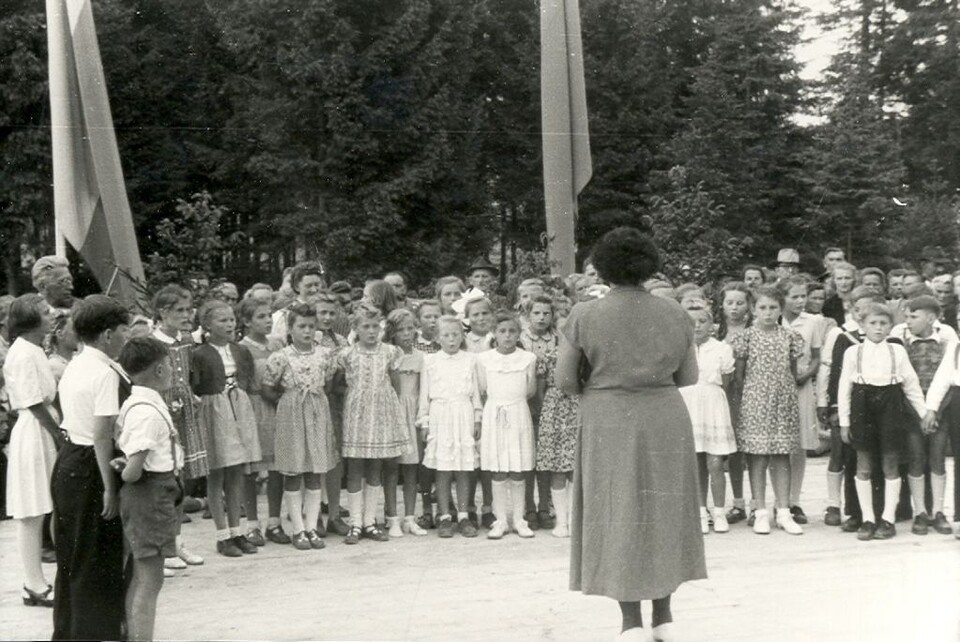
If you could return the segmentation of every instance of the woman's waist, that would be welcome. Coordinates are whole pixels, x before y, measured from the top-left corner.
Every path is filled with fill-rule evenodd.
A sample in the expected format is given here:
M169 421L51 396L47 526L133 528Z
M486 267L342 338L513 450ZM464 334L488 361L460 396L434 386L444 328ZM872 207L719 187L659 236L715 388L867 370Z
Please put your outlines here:
M484 406L485 409L505 409L517 407L521 408L528 405L528 401L526 397L519 398L513 397L502 398L488 397L488 398Z

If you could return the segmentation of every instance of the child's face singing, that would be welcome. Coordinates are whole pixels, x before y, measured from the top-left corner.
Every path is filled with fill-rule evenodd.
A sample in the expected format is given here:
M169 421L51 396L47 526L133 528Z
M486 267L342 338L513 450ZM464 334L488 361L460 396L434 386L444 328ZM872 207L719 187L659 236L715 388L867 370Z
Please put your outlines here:
M513 320L499 322L495 329L495 336L498 350L503 353L511 352L515 349L519 339L520 331L519 324Z
M551 305L544 303L533 303L532 307L529 314L530 328L535 334L544 334L550 327L553 320L553 311Z
M250 334L254 334L260 336L265 336L269 334L272 328L272 322L270 306L264 305L256 308L248 322L248 330Z
M803 312L806 306L807 296L806 287L802 285L797 285L790 288L785 298L785 310L790 314L796 316Z
M357 323L355 327L355 331L357 336L358 342L365 346L375 346L379 341L379 337L381 330L379 319L364 319Z
M451 354L458 353L463 342L463 336L462 329L458 323L452 323L446 322L439 325L438 332L438 340L444 352Z
M338 307L336 303L325 301L321 301L316 305L317 315L317 329L321 331L328 331L331 329L338 312Z
M807 296L806 312L813 314L821 314L825 300L825 291L821 289L817 289L809 292Z
M420 308L419 313L420 329L425 338L432 338L436 335L438 318L441 316L441 311L437 306L431 305L427 305Z
M236 322L235 316L232 309L227 307L217 309L211 313L206 329L209 333L211 339L216 343L225 343L235 340Z
M290 336L294 345L302 349L307 349L313 345L315 335L317 328L317 318L310 316L297 316L289 330Z
M394 338L396 345L406 348L412 346L415 338L417 329L415 323L411 320L404 321L396 328Z
M490 325L492 318L492 313L488 305L475 305L470 308L468 318L470 325L471 333L478 335L484 335L490 331Z
M768 329L776 326L779 317L781 313L781 305L776 299L760 296L754 307L754 313L755 323L760 327Z
M906 319L906 324L911 333L915 336L924 338L930 336L933 330L933 324L936 319L936 315L929 311L920 309L908 311Z
M739 322L745 318L748 310L748 303L747 294L743 292L734 290L725 292L722 304L723 313L728 320Z
M713 328L713 320L710 314L705 311L701 310L692 313L692 317L694 322L694 336L695 340L698 345L707 341L711 336Z
M169 307L160 311L161 323L164 330L169 330L173 332L186 331L191 331L191 319L193 312L192 301L186 298L176 300L176 303Z
M864 321L861 325L868 340L875 343L879 343L885 340L889 334L891 327L891 320L885 315L872 313L867 315Z
M452 304L463 296L459 286L457 283L450 283L442 287L440 294L440 301L444 311L453 314Z

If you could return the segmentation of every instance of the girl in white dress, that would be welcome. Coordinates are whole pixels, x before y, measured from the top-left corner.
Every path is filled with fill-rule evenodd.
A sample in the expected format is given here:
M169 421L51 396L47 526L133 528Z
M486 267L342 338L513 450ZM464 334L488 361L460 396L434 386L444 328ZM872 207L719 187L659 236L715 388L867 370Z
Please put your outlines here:
M57 391L54 375L44 351L40 346L52 323L48 306L38 294L28 294L17 298L11 305L8 320L9 337L13 342L2 368L12 410L18 410L18 419L12 430L10 443L6 495L7 511L17 522L17 538L24 575L22 598L25 605L53 607L53 590L45 578L41 564L42 531L44 516L53 510L50 484L58 446L61 440L56 412L52 404Z
M480 464L483 471L493 473L493 512L496 519L486 536L490 539L500 539L507 532L512 516L513 527L521 537L528 538L535 536L524 519L525 501L525 485L523 473L534 470L536 458L534 429L528 401L536 392L536 355L516 347L521 331L519 319L509 312L497 314L494 329L495 349L477 355L480 390L487 396L483 411L480 444ZM509 492L512 511L507 510Z
M710 515L707 509L707 497L708 485L712 493L714 505L713 514L714 531L718 533L728 532L729 528L724 510L725 498L725 480L723 468L724 457L736 452L737 448L728 399L732 393L735 366L735 360L731 346L712 337L713 327L713 316L708 309L695 309L687 311L694 322L694 337L696 344L699 375L695 385L679 388L691 418L700 479L701 531L705 534L709 532Z
M480 431L482 408L477 379L476 355L461 350L464 336L460 322L456 317L445 315L438 320L438 339L443 350L434 354L426 355L421 377L417 425L427 432L423 466L437 471L438 536L446 538L452 537L457 524L464 537L476 537L477 529L468 519L467 511L469 474L480 465L476 444ZM451 484L455 476L457 489L457 513L455 522L447 511L451 498Z

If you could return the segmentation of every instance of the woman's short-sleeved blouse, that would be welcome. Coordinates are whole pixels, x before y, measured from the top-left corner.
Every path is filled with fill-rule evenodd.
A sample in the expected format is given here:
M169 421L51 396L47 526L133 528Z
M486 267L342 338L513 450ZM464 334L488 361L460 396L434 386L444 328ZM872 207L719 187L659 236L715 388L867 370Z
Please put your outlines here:
M676 301L653 296L639 288L615 287L602 299L576 304L563 327L563 334L573 347L581 350L589 364L589 374L584 384L584 389L633 389L674 385L673 377L687 357L693 341L693 322Z

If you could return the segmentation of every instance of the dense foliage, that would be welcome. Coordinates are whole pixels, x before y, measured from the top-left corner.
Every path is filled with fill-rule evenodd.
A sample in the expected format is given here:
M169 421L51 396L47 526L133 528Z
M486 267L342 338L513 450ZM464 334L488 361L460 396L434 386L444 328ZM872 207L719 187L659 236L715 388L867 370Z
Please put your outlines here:
M489 252L505 266L513 256L542 248L543 210L539 125L539 26L536 0L94 0L95 15L132 208L153 279L203 268L240 281L277 280L282 267L304 257L319 258L335 277L353 279L403 266L419 285L442 273L461 272L478 254ZM797 246L811 270L824 244L848 246L855 262L891 266L893 256L913 260L922 247L936 244L957 255L960 170L960 20L957 0L839 0L827 23L851 35L822 83L803 82L794 54L801 15L791 3L768 0L596 0L581 4L594 176L581 198L578 231L582 253L605 230L649 214L656 222L668 269L715 277L747 259L769 263L780 245ZM41 3L2 0L0 12L0 256L9 288L21 277L21 254L52 249L45 23Z

